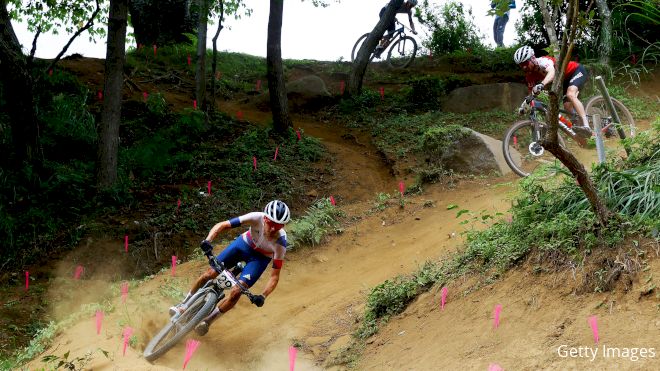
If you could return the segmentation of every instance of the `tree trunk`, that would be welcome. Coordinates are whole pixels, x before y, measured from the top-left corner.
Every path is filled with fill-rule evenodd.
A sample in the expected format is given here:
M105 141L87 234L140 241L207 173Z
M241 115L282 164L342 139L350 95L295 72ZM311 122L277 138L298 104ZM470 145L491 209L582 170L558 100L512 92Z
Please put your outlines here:
M553 51L552 55L557 56L559 53L559 47L557 35L555 29L555 22L556 16L553 18L550 13L548 5L546 0L539 0L539 6L544 22L545 27L549 38L550 46Z
M607 4L606 0L596 0L597 7L601 17L601 22L599 45L600 53L600 63L605 64L609 64L612 50L612 35L611 12Z
M361 94L363 80L369 60L370 55L372 54L383 35L386 29L387 25L393 21L396 15L396 10L400 8L404 0L391 0L387 6L386 10L367 38L362 44L355 61L349 77L348 86L348 94L352 96Z
M4 153L3 156L13 168L17 170L23 167L24 160L35 165L41 164L39 133L39 125L35 109L34 96L34 82L27 64L27 60L15 34L7 9L8 0L1 0L0 5L0 80L3 86L6 111L10 121L12 136L14 157L9 159L9 153Z
M558 133L559 93L562 87L564 73L575 39L578 27L578 0L570 0L567 14L565 32L562 39L562 45L556 65L556 72L550 92L549 119L549 130L541 143L543 147L551 153L572 173L591 205L602 226L607 226L610 216L610 212L599 196L595 187L585 168L569 150L559 145L557 131ZM543 16L549 33L554 29L549 23L549 17ZM540 0L542 9L546 11L545 0Z
M267 75L269 86L270 104L273 118L274 130L278 133L284 133L289 128L293 126L288 111L288 102L283 74L282 60L281 55L281 31L283 16L283 4L284 0L270 0L270 7L267 42Z
M199 17L197 37L197 57L195 79L195 97L203 112L206 112L207 105L206 102L206 43L207 33L208 11L208 0L198 0L199 10Z
M126 37L128 0L111 0L108 21L108 34L105 67L105 75L104 96L98 154L99 161L97 176L97 183L99 190L107 189L115 185L117 181L117 172L119 137L119 130L121 115L123 80L124 76L123 71L125 56L125 43Z
M178 43L191 43L185 33L194 34L198 19L193 4L193 0L129 0L129 9L131 17L131 24L134 29L134 33L137 44L148 45L164 45Z
M217 59L217 40L219 36L220 32L223 28L224 16L224 0L220 0L220 10L218 20L218 27L216 32L212 40L213 45L212 62L212 68L211 91L212 102L211 109L215 111L216 103L216 81Z

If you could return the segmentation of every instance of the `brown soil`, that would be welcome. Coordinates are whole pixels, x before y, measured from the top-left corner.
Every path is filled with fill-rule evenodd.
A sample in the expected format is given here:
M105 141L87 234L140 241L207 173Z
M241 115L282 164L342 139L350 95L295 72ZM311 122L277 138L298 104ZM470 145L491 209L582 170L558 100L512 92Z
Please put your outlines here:
M294 116L294 125L321 139L335 158L330 189L318 191L334 195L352 224L326 244L289 253L276 291L259 310L244 299L213 326L186 368L190 370L288 370L288 346L300 345L296 370L341 369L345 366L330 366L333 360L348 344L364 309L366 295L372 287L399 274L411 273L426 261L442 259L462 245L462 231L481 225L459 223L470 216L456 217L456 210L446 210L450 203L475 212L507 212L517 177L461 180L452 187L437 185L428 187L422 196L406 196L403 209L394 201L384 212L373 209L377 192L397 193L399 179L393 177L365 135L302 116ZM402 314L394 318L368 341L356 369L391 370L487 369L494 362L506 369L660 369L660 300L655 292L641 296L640 289L648 284L644 278L660 276L660 260L651 260L648 271L641 274L630 292L615 291L607 294L575 295L571 272L537 275L523 267L507 274L495 283L474 289L484 277L470 277L450 284L446 309L439 310L439 287L421 296ZM175 287L183 292L205 267L205 262L195 261L180 265L172 278L168 270L130 290L127 304L122 304L118 294L113 297L114 311L105 315L101 334L97 336L93 317L85 318L58 334L44 355L71 352L71 358L99 348L110 352L111 360L96 354L88 367L97 370L138 370L181 369L186 345L181 343L151 365L140 356L147 342L167 320L167 308L176 301L168 295ZM111 283L103 270L121 268L123 261L107 253L82 281L49 288L49 311L59 317L76 309L81 303L97 301ZM635 361L624 358L607 358L600 355L594 360L558 357L557 348L564 344L574 347L595 346L586 317L598 315L602 347L655 348L655 358ZM271 116L244 103L220 102L220 108L232 116L242 110L245 120L266 124ZM122 356L122 328L127 325L135 329L137 343ZM492 329L492 309L497 303L503 306L501 323L498 329ZM72 264L63 258L61 277L70 280ZM168 97L168 101L187 106L189 97L183 95ZM121 250L121 242L102 242L111 251ZM28 365L29 370L43 367L40 357ZM262 279L253 290L259 293L266 281ZM100 80L89 79L91 86L97 86ZM63 291L74 295L62 296Z

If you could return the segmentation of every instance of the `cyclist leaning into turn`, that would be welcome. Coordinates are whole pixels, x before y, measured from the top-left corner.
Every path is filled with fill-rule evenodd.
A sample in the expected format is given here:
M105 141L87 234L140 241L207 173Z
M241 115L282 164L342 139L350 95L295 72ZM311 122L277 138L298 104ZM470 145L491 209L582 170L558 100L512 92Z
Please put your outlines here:
M396 10L396 14L407 14L408 16L410 27L414 35L416 35L415 27L412 18L412 8L418 4L418 0L408 0L402 4L400 8ZM376 48L374 53L377 58L379 58L384 49L387 47L389 39L389 35L395 31L396 23L396 17L386 28L387 33L383 37ZM379 14L379 18L381 18L385 12L387 7L387 5L380 10Z
M245 261L246 265L237 279L243 286L248 288L254 285L272 260L272 272L262 295L256 295L251 301L260 308L264 304L265 298L271 294L277 286L287 246L286 232L283 228L290 220L290 210L284 202L277 200L273 200L267 204L263 212L253 212L218 223L210 231L206 239L201 243L201 247L205 254L211 253L213 249L211 242L222 231L244 225L249 226L248 230L240 235L216 257L217 261L224 264L228 268L235 266L239 261ZM195 327L195 331L201 336L205 335L208 331L210 324L223 314L232 309L241 297L241 291L238 286L234 286L223 300L219 302L214 311ZM183 302L170 308L170 314L182 313L187 309L186 302L192 295L208 281L217 277L219 273L210 267L205 273L201 275L193 285Z
M513 57L515 63L519 65L525 72L528 89L532 93L537 94L553 81L555 73L555 59L549 56L535 57L533 49L528 46L524 46L516 50ZM567 65L564 75L563 87L564 99L564 108L569 112L573 112L573 107L582 121L582 126L578 125L573 126L573 130L579 135L587 138L591 136L592 132L588 124L586 112L582 103L578 98L579 91L583 86L587 80L588 74L585 67L576 62L570 61Z

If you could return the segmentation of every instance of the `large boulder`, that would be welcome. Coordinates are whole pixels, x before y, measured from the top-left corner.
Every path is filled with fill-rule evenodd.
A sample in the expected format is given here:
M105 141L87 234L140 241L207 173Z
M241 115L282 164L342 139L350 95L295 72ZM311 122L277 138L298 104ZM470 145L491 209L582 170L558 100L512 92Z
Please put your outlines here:
M442 101L442 110L447 112L462 113L468 113L478 111L488 111L497 109L507 111L512 111L519 107L521 103L527 94L527 89L526 85L517 83L497 83L495 84L474 85L455 89Z
M332 101L332 97L324 81L319 77L315 75L308 75L286 84L287 97L290 108L298 110L303 109L315 109L327 104ZM268 92L257 97L255 103L261 109L269 109L269 102L270 98Z
M429 161L439 164L444 168L462 174L489 175L493 174L502 175L508 174L511 170L505 161L502 149L502 142L468 128L453 125L448 127L438 127L426 132L423 141L425 151L429 156ZM516 151L513 155L514 161L521 157Z

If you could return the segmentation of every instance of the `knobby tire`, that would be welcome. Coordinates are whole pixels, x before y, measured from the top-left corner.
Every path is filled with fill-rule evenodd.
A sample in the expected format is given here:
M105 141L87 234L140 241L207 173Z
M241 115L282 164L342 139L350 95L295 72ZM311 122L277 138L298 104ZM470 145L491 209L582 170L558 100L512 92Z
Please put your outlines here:
M195 327L199 323L207 316L211 313L214 307L219 301L215 292L211 291L194 302L189 307L177 320L176 324L180 324L187 320L176 334L162 344L159 343L175 328L175 324L170 320L165 327L162 328L159 333L155 335L146 347L143 354L147 361L152 362L164 354L175 345Z
M415 39L409 36L403 37L394 42L388 51L387 60L389 65L393 68L405 68L409 66L415 58L417 50L417 44ZM392 52L398 52L398 48L399 44L402 44L404 48L410 48L412 45L412 51L409 56L402 58L396 58L396 54L392 59Z

